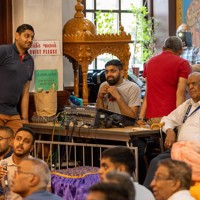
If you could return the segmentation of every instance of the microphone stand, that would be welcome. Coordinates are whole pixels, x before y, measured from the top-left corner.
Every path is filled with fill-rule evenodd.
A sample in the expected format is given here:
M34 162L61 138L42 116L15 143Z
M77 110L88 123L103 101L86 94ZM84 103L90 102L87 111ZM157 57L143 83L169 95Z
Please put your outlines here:
M8 180L7 173L4 177L4 181L5 185L3 189L2 187L3 191L3 194L5 198L5 200L8 200L8 190L9 192L8 184Z
M8 190L9 192L8 187L8 183L6 186L5 184L4 192L5 200L8 200Z

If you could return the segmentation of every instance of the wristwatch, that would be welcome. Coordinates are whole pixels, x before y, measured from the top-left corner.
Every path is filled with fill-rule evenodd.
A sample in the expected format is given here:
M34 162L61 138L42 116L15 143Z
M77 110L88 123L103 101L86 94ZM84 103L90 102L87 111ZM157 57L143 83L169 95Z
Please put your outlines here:
M140 118L140 117L136 120L146 121L146 118Z
M25 118L21 117L21 120L28 120L28 118Z

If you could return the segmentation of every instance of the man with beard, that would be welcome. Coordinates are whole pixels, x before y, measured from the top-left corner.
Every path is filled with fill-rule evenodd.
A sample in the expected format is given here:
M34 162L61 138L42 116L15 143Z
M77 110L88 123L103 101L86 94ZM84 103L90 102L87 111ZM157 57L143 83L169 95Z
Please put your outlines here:
M28 123L28 116L29 94L29 89L32 78L34 67L34 63L33 59L29 53L28 54L28 49L31 47L33 40L35 34L32 26L28 24L21 24L17 29L15 35L15 43L8 45L0 45L0 78L1 82L0 87L0 125L3 125L11 127L15 133L18 129L22 127L22 123ZM20 109L21 108L19 115L17 107L21 101Z
M135 118L137 117L138 110L141 102L141 92L139 86L132 82L123 78L124 74L123 65L119 60L114 59L109 61L105 64L105 75L106 81L101 84L98 94L96 106L97 108L101 108L130 117Z
M35 134L33 130L27 127L23 127L19 129L18 129L15 135L13 142L13 154L9 157L1 161L0 162L0 174L1 184L3 188L5 197L10 200L14 200L22 199L19 195L10 191L10 185L13 179L14 174L20 162L25 158L31 158L30 153L33 150L35 138Z
M130 117L135 118L137 118L138 112L141 102L141 91L138 85L133 82L126 80L123 78L124 74L123 65L119 60L114 59L109 61L105 64L105 75L106 81L101 84L98 94L96 106L98 108L102 108L120 114ZM144 153L146 144L141 140L137 139L133 140L135 141L132 141L133 146L137 146L138 147L139 159L139 181L143 183L144 176L143 172L146 171L144 159Z

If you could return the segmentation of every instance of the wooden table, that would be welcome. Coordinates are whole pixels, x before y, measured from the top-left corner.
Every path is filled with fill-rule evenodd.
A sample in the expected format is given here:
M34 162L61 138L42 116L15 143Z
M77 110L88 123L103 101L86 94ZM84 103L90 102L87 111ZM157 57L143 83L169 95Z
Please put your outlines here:
M129 144L132 138L137 137L144 137L155 136L160 137L160 132L159 128L154 129L146 128L142 128L130 126L122 128L108 128L80 127L75 127L73 132L72 128L74 127L67 127L62 126L58 123L54 124L51 122L47 123L34 123L24 124L24 126L27 126L33 129L36 133L37 134L45 134L50 135L55 134L53 135L69 136L83 138L97 139L108 140L119 141L126 142L127 146L129 146Z
M130 126L122 128L105 128L79 127L75 127L73 132L73 127L67 127L67 128L58 124L54 124L50 122L51 123L34 123L24 124L24 126L27 126L33 129L36 133L36 134L43 135L53 135L68 136L79 138L95 139L100 140L116 141L125 142L128 147L132 146L131 140L135 137L146 137L153 136L161 138L160 137L160 132L159 128L154 129L146 128L142 128ZM138 177L138 157L137 159L138 152L137 147L132 147L136 149L135 151L136 163L136 181ZM162 150L162 146L160 142L160 146Z

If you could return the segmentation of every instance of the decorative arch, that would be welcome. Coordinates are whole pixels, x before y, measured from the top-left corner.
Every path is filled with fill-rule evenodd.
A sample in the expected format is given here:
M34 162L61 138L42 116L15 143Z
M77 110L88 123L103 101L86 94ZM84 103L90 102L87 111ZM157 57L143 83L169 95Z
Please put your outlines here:
M79 68L81 67L83 82L82 95L83 93L83 104L86 105L88 104L88 90L87 81L88 65L92 63L95 58L104 53L109 53L119 58L124 65L124 77L126 78L128 77L127 72L129 63L130 55L131 55L130 50L129 44L131 41L131 35L126 33L123 26L120 23L120 29L119 34L97 34L93 27L88 20L84 19L84 16L82 12L84 6L81 4L81 0L77 0L78 4L75 7L76 10L75 17L65 24L64 28L63 41L63 53L69 60L73 64L74 74L74 92L75 96L79 97L79 85L78 78ZM78 27L77 32L74 32L75 27ZM69 29L72 28L72 30Z

